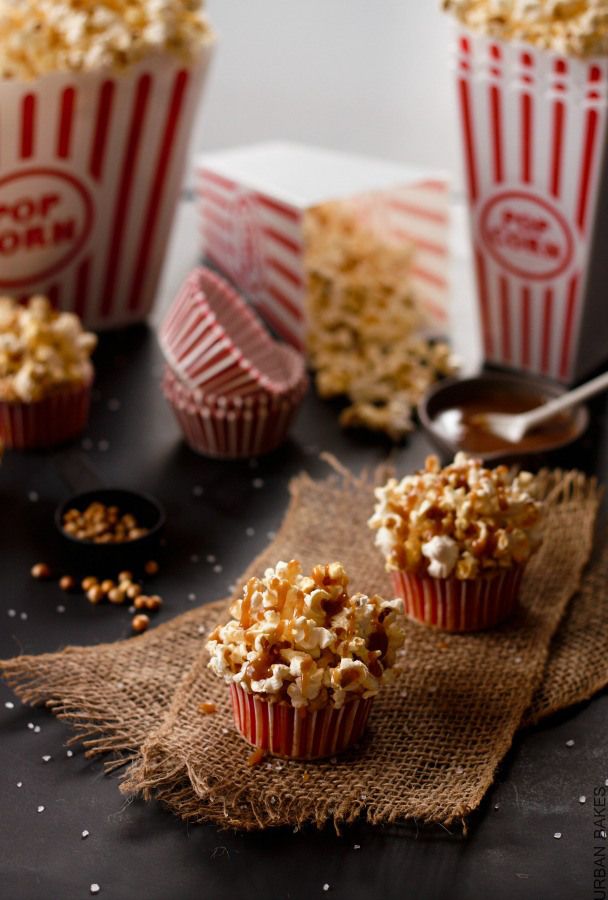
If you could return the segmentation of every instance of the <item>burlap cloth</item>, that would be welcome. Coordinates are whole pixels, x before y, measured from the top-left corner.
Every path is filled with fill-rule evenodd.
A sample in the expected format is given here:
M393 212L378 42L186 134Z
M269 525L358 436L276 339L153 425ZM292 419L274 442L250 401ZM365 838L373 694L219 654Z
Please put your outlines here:
M45 703L74 727L89 756L111 752L108 769L130 762L121 788L125 793L157 798L182 818L250 829L279 825L343 823L362 817L375 824L411 819L448 825L477 808L518 728L590 696L608 682L606 577L608 573L608 548L599 553L581 584L582 571L591 553L599 493L595 482L575 472L543 475L548 507L543 547L528 565L518 614L513 621L487 634L449 636L409 623L397 679L376 699L367 734L359 747L337 759L307 764L268 759L253 769L246 764L250 749L234 731L227 687L207 670L203 646L206 634L226 613L226 600L195 609L138 638L91 648L68 647L61 653L19 657L0 663L4 675L25 703ZM281 558L299 557L305 566L336 558L346 564L354 589L393 593L365 523L372 506L372 483L345 474L317 482L302 474L291 485L291 503L277 538L250 566L241 581ZM219 712L205 716L198 712L200 702L215 700ZM551 644L569 600L580 589Z

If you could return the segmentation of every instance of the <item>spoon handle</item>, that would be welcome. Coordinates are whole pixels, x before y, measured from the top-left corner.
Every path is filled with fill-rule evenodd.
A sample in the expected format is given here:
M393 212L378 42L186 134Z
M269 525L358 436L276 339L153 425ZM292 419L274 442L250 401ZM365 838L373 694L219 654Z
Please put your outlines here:
M608 388L608 371L588 382L537 408L522 414L522 419L525 423L527 429L576 404Z

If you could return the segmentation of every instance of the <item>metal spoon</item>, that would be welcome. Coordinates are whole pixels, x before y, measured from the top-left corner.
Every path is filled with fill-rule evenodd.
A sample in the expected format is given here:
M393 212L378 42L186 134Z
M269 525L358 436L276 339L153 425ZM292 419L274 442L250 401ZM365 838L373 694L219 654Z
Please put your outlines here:
M484 429L493 433L510 443L517 444L531 430L557 414L604 390L608 389L608 371L586 383L542 405L524 413L517 414L487 413L479 417L480 423Z

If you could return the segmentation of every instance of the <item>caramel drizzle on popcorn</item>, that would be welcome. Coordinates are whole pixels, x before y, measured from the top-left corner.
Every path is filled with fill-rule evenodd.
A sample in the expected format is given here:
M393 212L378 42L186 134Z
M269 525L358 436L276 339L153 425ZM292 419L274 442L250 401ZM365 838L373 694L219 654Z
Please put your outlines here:
M204 13L202 0L37 0L33 2L16 2L12 0L0 0L0 70L2 78L30 80L53 71L87 71L108 68L120 70L152 53L169 51L189 63L201 44L212 39L212 32Z
M304 221L308 335L307 347L316 378L318 393L325 398L346 395L351 402L342 412L339 422L345 427L360 427L383 432L397 442L413 429L412 412L425 391L439 376L452 373L456 367L447 344L430 342L420 336L421 320L411 288L410 273L414 249L412 245L392 239L381 227L363 219L356 206L345 201L324 204L307 211Z
M604 0L442 0L442 8L451 13L466 26L496 38L513 41L523 41L538 47L577 57L602 56L608 54L608 2Z
M404 569L438 577L454 576L460 580L473 579L485 572L525 562L540 544L538 529L541 518L542 503L534 499L534 479L530 473L522 472L515 476L505 465L492 470L483 468L480 461L459 452L451 464L441 469L437 458L429 455L424 469L399 481L393 478L375 491L377 502L368 526L376 531L376 543L385 554L387 570Z
M244 587L243 595L231 606L232 621L213 630L207 645L211 655L210 668L228 681L238 682L247 691L265 695L270 699L287 701L296 707L312 706L317 709L331 701L338 708L352 695L374 696L394 662L396 649L403 642L403 621L400 600L386 601L377 595L370 598L359 593L349 597L347 576L342 564L335 562L315 566L309 576L303 575L301 565L296 559L267 570L263 578L251 578Z

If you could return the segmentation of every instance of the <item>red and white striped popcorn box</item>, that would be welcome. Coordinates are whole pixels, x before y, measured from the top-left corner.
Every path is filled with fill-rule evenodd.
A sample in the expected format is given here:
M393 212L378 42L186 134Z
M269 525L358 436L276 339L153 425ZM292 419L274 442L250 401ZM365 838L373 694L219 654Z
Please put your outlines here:
M391 236L415 245L416 251L411 281L430 333L445 334L448 316L448 180L444 174L295 144L274 143L257 145L201 156L197 160L197 191L201 211L203 250L208 260L230 278L253 303L262 317L280 336L299 349L303 348L306 330L304 303L305 283L303 224L306 210L333 200L360 201L369 214L371 206Z
M187 443L196 453L213 458L232 459L253 457L268 453L280 446L286 439L289 429L305 395L308 383L306 373L297 387L282 397L269 396L269 400L236 405L221 405L215 402L208 403L201 399L200 391L196 397L178 380L173 372L167 367L162 382L162 388L165 396L171 406Z
M277 345L245 301L226 280L206 267L199 267L188 276L159 329L159 342L166 360L179 377L190 389L203 388L206 393L219 393L223 395L236 392L240 395L261 391L283 393L286 388L285 356L276 352Z
M574 59L531 46L501 41L460 30L456 50L456 75L484 353L488 362L547 375L568 383L581 377L608 356L608 319L604 310L604 295L608 279L608 257L604 247L608 209L608 173L603 172L607 141L608 59Z
M169 54L153 55L121 72L51 73L30 82L6 79L0 82L0 106L4 126L0 129L0 292L20 297L41 293L48 295L56 307L78 313L87 327L100 330L144 320L152 307L171 224L182 183L187 146L212 50L208 44L190 66Z
M393 588L403 600L405 615L419 623L449 632L472 632L491 628L504 621L513 613L516 607L525 565L515 564L508 568L483 574L475 579L461 580L455 577L435 578L403 570L390 572Z
M327 707L317 710L297 709L285 702L272 703L263 697L246 692L241 686L233 683L230 687L235 727L248 743L274 756L291 759L310 760L325 758L344 752L357 743L364 733L374 698L354 697L341 708Z

